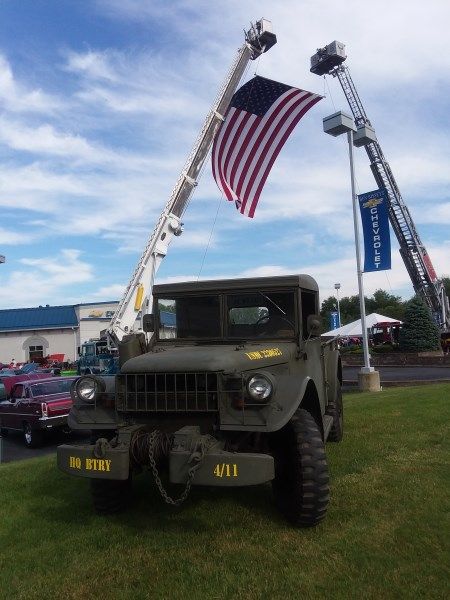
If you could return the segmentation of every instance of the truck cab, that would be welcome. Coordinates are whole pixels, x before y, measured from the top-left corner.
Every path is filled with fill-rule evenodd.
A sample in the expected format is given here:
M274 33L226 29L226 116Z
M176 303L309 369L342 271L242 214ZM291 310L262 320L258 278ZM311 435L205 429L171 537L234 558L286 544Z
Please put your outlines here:
M110 373L115 372L115 359L117 356L117 351L113 351L108 347L108 343L106 339L91 339L83 343L79 349L79 357L77 363L77 375L88 374Z

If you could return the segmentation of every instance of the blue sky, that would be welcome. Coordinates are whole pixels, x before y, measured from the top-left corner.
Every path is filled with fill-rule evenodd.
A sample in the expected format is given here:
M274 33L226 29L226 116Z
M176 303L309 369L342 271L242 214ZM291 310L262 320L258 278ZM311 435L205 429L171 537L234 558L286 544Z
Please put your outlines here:
M307 273L318 279L322 298L334 294L334 282L341 282L341 297L356 293L357 287L346 139L329 137L322 132L322 118L339 109L349 111L337 80L320 78L309 73L309 59L316 49L336 39L346 44L349 68L379 140L438 275L450 274L450 126L448 112L450 57L448 34L450 6L445 0L364 3L354 0L342 4L321 0L272 2L231 0L222 4L201 0L163 2L158 0L2 0L0 7L0 251L7 259L0 267L0 308L118 300L171 192L250 21L264 17L271 20L279 43L248 69L247 80L255 73L327 96L304 117L284 147L268 179L254 219L245 218L220 196L208 164L183 219L185 232L173 242L156 278L160 282L202 278ZM408 298L413 291L393 238L393 270L364 276L368 296L379 287ZM356 174L359 193L376 188L363 149L356 151Z

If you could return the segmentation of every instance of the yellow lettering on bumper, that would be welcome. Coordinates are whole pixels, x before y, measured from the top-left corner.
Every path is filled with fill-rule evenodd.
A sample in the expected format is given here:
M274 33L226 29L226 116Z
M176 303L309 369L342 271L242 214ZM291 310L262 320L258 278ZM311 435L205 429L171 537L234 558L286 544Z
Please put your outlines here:
M108 459L104 459L86 458L85 461L85 470L101 471L110 472L111 468L111 463L112 461Z

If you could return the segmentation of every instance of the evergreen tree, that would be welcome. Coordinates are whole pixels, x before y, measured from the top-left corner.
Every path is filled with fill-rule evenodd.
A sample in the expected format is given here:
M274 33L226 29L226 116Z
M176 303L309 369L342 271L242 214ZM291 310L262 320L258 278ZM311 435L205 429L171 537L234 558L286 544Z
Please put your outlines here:
M413 352L432 351L440 349L440 336L438 328L429 311L421 299L417 295L407 303L402 329L400 331L399 344L401 350L408 352Z
M441 279L443 283L446 293L446 294L450 299L450 277L448 276L443 276Z

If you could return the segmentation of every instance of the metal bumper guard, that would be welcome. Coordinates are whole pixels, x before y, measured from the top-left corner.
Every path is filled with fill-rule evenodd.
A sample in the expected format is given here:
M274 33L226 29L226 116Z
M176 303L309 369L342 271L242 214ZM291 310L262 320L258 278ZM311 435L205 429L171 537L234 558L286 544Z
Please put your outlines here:
M174 440L169 458L170 483L186 483L189 472L195 462L199 462L191 485L200 485L230 487L254 485L268 482L274 478L274 462L272 456L263 454L247 453L236 453L224 451L221 442L209 436L202 436L198 427L194 426L185 426L174 434Z
M57 447L57 464L59 469L69 474L82 477L121 480L126 480L129 475L129 446L126 444L121 444L116 447L109 447L103 454L102 458L96 457L94 453L95 446L91 445L62 445Z
M169 454L169 471L171 483L186 484L190 471L196 463L195 475L191 485L201 485L231 487L254 485L268 482L274 478L274 462L272 456L263 454L226 452L222 448L222 443L214 438L200 434L200 428L186 426L175 433L172 447ZM116 446L106 445L99 459L95 452L95 445L60 445L57 450L57 463L59 468L66 473L80 477L123 480L128 479L130 468L130 444L120 443Z

